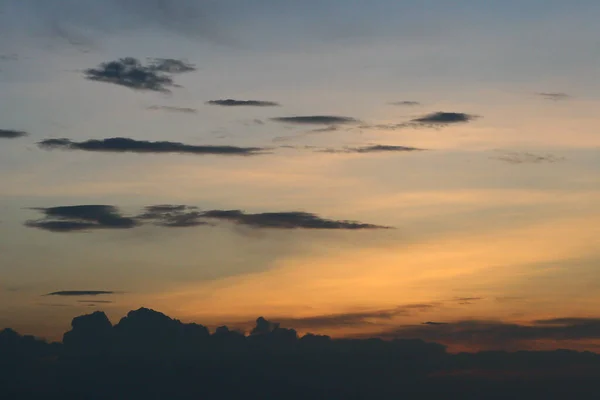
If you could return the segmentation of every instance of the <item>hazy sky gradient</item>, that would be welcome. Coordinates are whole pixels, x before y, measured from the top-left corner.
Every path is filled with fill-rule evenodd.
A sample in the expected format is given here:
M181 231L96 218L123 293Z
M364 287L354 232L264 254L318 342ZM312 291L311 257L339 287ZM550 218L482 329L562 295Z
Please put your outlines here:
M599 70L598 1L584 0L568 5L563 1L356 1L228 0L224 1L0 0L0 129L27 131L29 136L0 141L0 325L56 339L74 316L93 308L74 299L41 296L59 290L106 290L124 293L101 297L114 303L97 305L115 319L131 308L152 307L178 318L213 324L246 322L262 314L271 319L290 319L421 304L436 306L353 327L323 326L319 331L341 335L372 333L428 321L493 320L526 324L537 319L599 316L600 202ZM221 223L214 227L166 228L149 225L129 230L53 233L24 226L24 222L42 217L34 208L87 204L117 205L124 215L137 215L146 205L185 204L204 210L240 209L250 213L305 211L333 220L350 220L395 227L391 230L275 230ZM52 137L82 141L113 137L203 145L253 146L270 148L271 154L248 157L178 154L102 153L40 149L35 143ZM86 80L82 71L122 57L184 59L197 66L197 71L175 75L171 94L132 90L121 86ZM478 116L470 122L442 127L393 127L440 110ZM296 125L277 122L272 118L318 115L352 117L361 122L315 133L328 125ZM318 150L377 145L413 146L427 151L354 153L327 153ZM205 104L220 99L273 101L281 107L223 107ZM192 108L198 112L184 113L152 106ZM392 105L403 100L420 103L412 106ZM539 93L566 93L552 99Z

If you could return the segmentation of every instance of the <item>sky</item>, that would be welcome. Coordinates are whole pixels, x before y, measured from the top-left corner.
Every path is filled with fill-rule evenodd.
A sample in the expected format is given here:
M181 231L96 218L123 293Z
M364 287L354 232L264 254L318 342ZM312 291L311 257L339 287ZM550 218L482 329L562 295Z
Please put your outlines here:
M451 350L568 348L598 350L600 329L585 329L600 322L600 210L600 122L596 116L600 100L599 2L583 0L567 5L565 1L323 0L205 0L0 0L0 326L58 341L74 316L100 309L116 321L132 309L148 306L184 321L248 328L259 315L302 332L326 333L337 337L421 337L449 345Z

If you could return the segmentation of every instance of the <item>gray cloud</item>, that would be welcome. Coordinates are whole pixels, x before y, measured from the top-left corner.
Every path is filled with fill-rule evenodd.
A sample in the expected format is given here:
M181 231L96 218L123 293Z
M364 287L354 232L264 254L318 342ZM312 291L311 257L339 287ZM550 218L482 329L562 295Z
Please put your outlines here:
M211 100L206 103L210 105L225 106L229 106L233 107L238 106L244 106L265 107L270 107L279 106L280 104L276 102L269 101L255 100L243 100L225 99L220 100Z
M497 321L490 321L470 320L445 323L432 323L415 326L403 326L392 329L381 334L379 336L386 339L401 338L417 338L445 343L472 345L494 348L503 348L507 349L516 348L528 341L545 340L561 341L566 340L600 339L600 318L561 318L554 319L533 321L529 324L516 324Z
M284 117L272 118L273 121L285 123L304 125L327 125L348 124L352 124L360 122L352 117L337 116L317 115L313 116L296 116Z
M60 291L49 293L43 296L58 296L71 297L90 296L94 296L107 295L116 294L117 292L112 291L108 291L100 290L102 291L88 290L72 290L68 291Z
M157 111L166 111L170 112L187 113L191 114L192 113L197 113L197 110L193 108L183 107L169 106L165 106L155 105L147 108L148 110Z
M116 207L105 205L78 205L76 206L64 206L45 208L35 208L44 214L45 218L27 221L24 225L31 227L53 232L62 232L87 231L101 229L130 229L136 227L138 224L136 220L132 218L122 216Z
M94 304L92 305L99 304L110 304L114 303L114 301L106 300L79 300L76 302L84 304Z
M367 153L390 152L404 152L421 151L425 149L404 146L382 145L370 145L372 146L357 147L353 148L349 147L341 149L330 149L320 150L321 152L334 153Z
M137 217L138 219L151 221L156 225L166 227L194 227L208 224L208 221L201 220L202 216L201 212L197 211L197 207L193 207L184 205L154 205L145 208L145 212Z
M0 138L11 139L27 136L27 132L15 130L0 129Z
M349 230L384 229L388 229L388 227L362 223L354 221L324 219L314 214L303 212L272 212L252 214L248 214L238 210L212 210L201 213L204 218L223 220L256 228L287 229L316 229Z
M189 145L177 142L160 141L156 142L135 140L135 139L118 137L99 140L90 140L82 142L74 142L68 139L50 139L42 141L38 143L41 148L48 149L83 150L83 151L102 152L135 153L176 153L206 155L230 155L245 156L263 153L264 148L227 146L195 145Z
M414 106L421 105L421 103L417 101L396 101L398 102L393 102L389 103L390 105L403 106Z
M521 164L554 163L563 161L566 159L563 157L557 156L550 154L535 154L527 152L506 152L502 155L495 157L491 157L493 159L506 162L512 164Z
M347 327L357 327L380 324L383 322L391 320L396 317L411 315L417 312L426 312L439 306L436 304L411 304L390 309L359 312L342 313L295 318L284 317L280 318L270 318L283 326L298 329L321 329Z
M169 74L186 72L195 70L195 67L180 60L170 59L152 59L149 65L144 65L137 59L130 57L126 57L115 61L105 62L101 64L96 68L90 68L83 71L87 80L109 83L122 86L136 90L142 90L162 92L166 93L170 92L169 87L175 87L177 86Z
M464 113L448 112L435 112L412 120L410 122L415 124L432 125L446 125L451 124L464 123L472 121L476 116Z
M219 210L199 211L197 207L182 205L157 205L147 206L142 213L134 217L128 217L121 215L116 207L108 205L80 205L45 208L34 208L44 214L44 219L26 221L25 226L59 233L78 232L102 229L130 229L149 223L162 227L173 228L180 228L213 225L215 220L225 221L254 228L271 229L303 229L348 230L390 229L387 227L353 221L324 219L314 214L302 212L272 212L253 214L249 214L239 210Z
M561 100L565 100L571 97L568 94L560 92L541 92L536 94L548 100L558 101Z

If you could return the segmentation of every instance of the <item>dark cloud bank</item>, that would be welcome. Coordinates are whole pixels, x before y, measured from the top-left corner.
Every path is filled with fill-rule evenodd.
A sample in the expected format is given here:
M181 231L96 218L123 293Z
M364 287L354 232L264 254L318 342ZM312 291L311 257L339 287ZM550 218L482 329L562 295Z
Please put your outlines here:
M363 125L359 128L370 129L368 128L395 130L393 129L416 128L440 128L452 125L462 124L470 122L480 117L471 114L456 112L434 112L411 120L407 122L395 124L385 124Z
M212 332L203 325L183 323L147 308L130 312L114 326L102 311L73 318L70 330L64 334L62 343L48 343L30 336L22 336L9 328L0 332L0 397L8 399L198 399L203 398L248 399L475 399L583 399L595 392L600 371L600 355L563 350L548 352L490 352L451 354L441 345L416 339L339 339L309 334L300 337L295 330L283 328L261 317L248 335L222 326ZM437 329L447 325L427 325Z
M34 209L43 213L44 218L27 221L26 226L59 233L88 231L104 229L131 229L149 223L159 226L173 228L180 228L210 225L220 221L242 225L257 229L310 229L333 230L358 230L387 229L387 227L353 221L325 219L310 213L294 211L285 212L247 213L240 210L213 210L201 211L196 207L181 205L156 205L146 207L142 213L136 216L124 216L116 207L108 205L76 205Z
M280 104L275 102L270 101L252 100L242 100L226 99L221 100L211 100L207 102L208 105L212 105L230 107L238 107L242 106L257 107L273 107L280 106Z
M411 147L390 145L370 145L372 146L354 147L348 147L340 149L330 149L318 150L319 152L334 153L375 153L398 152L406 152L421 151L425 149Z
M152 153L156 154L165 153L176 153L202 155L230 155L245 156L263 153L266 149L254 147L220 146L204 145L190 145L178 142L160 141L151 141L137 140L129 138L116 137L98 140L89 140L81 142L76 142L65 138L44 140L38 143L41 148L49 150L55 149L72 150L78 150L96 152L135 153Z
M26 136L28 135L27 132L15 130L5 129L0 129L0 139L14 139Z
M143 90L169 93L171 87L177 87L171 75L192 71L196 70L195 66L187 63L181 60L169 59L152 59L149 64L145 65L135 58L127 57L115 61L105 62L94 68L90 68L84 71L86 79L93 81L115 84L136 90Z
M117 292L111 291L107 291L87 290L79 290L75 291L61 291L49 293L44 296L57 296L70 297L93 296L98 296L115 294Z

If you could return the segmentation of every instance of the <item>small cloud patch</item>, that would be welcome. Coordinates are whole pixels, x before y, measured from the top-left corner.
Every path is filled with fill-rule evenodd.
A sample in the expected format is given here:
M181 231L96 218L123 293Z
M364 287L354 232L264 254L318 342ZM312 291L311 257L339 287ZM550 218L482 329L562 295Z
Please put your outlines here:
M13 139L23 137L28 135L28 133L23 131L15 130L0 129L0 138L9 139Z
M243 106L252 107L273 107L281 105L276 102L269 101L255 100L243 100L225 99L220 100L210 100L205 104L212 105L230 107L245 107Z
M359 122L357 119L349 117L339 116L317 115L312 116L298 116L284 117L272 118L273 121L284 123L303 125L327 125L350 124L354 124Z

